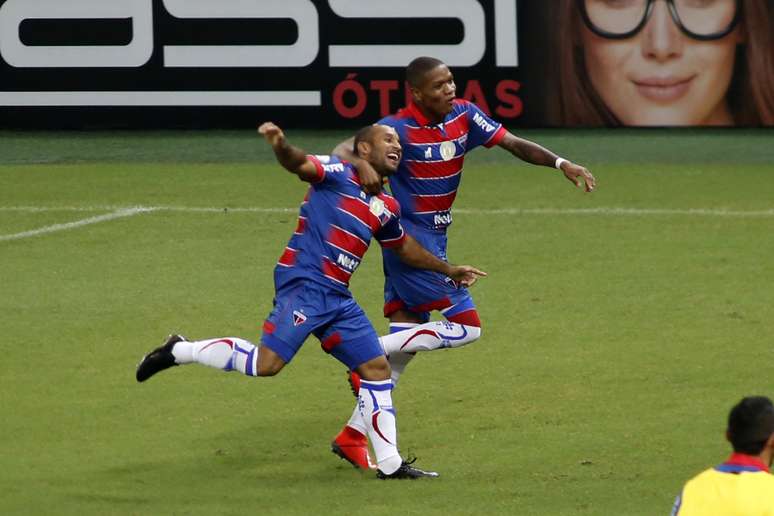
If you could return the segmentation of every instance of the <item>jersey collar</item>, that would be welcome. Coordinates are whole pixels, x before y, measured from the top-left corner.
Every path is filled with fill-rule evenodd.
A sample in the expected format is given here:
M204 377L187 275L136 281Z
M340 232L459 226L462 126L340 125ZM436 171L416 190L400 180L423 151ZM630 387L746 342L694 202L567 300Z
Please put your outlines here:
M716 468L718 471L725 472L758 471L769 472L769 467L757 457L740 453L733 453L728 460Z
M430 124L428 119L416 105L412 100L405 109L416 121L420 126L429 126Z

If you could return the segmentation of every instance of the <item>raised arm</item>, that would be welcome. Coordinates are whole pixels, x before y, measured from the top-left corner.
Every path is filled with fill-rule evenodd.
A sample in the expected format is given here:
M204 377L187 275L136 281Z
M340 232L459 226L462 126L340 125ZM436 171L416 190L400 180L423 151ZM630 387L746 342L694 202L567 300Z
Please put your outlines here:
M549 150L533 142L518 137L507 131L505 135L498 145L510 152L518 158L532 164L559 168L567 179L572 182L578 187L584 187L585 191L589 192L593 191L596 185L595 177L584 167L567 160L561 158Z
M283 132L278 126L271 122L265 122L258 129L259 134L263 135L266 140L271 146L275 154L277 160L286 170L299 176L300 179L309 182L313 182L320 179L320 174L315 163L308 159L307 154L302 150L289 144Z
M358 157L354 151L354 136L340 143L333 149L332 153L349 162L354 166L358 174L361 184L366 192L376 195L381 191L383 186L381 177L373 168L369 162Z
M436 257L428 251L410 235L407 234L401 245L392 248L403 262L413 267L435 271L447 276L464 286L468 287L473 285L479 277L485 277L486 273L468 265L460 266L452 265Z

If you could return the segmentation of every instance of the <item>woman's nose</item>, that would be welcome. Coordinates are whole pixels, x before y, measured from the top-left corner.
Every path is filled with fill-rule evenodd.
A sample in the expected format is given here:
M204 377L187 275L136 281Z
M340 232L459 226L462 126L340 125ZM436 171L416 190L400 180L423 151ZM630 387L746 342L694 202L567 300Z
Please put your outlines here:
M666 1L656 1L651 16L642 32L642 51L645 57L662 61L669 60L682 54L684 38L679 28L673 19Z

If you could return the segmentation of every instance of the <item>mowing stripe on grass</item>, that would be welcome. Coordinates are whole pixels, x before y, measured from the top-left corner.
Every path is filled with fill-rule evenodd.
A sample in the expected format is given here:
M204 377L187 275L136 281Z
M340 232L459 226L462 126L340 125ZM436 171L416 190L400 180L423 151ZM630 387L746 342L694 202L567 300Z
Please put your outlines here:
M696 208L692 209L605 207L593 208L504 208L494 209L460 208L454 210L454 214L473 215L596 215L609 216L695 216L714 217L758 218L774 217L774 208L761 210L734 210L718 208ZM296 213L299 207L288 208L284 207L197 207L175 206L121 206L97 205L95 206L0 206L0 211L33 212L53 212L57 211L78 212L112 211L117 212L135 211L133 213L164 211L194 213L221 213L225 212L242 213Z
M69 230L84 226L132 216L142 213L154 211L152 208L134 207L136 208L128 208L118 209L110 213L70 222L50 225L36 229L13 234L4 235L0 235L0 241L5 241L22 239L50 233Z

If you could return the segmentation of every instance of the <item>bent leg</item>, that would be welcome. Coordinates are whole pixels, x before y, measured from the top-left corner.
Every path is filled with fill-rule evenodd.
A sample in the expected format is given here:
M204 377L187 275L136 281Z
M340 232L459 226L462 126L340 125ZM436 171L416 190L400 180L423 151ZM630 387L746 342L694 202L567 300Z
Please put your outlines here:
M480 327L465 325L447 321L433 321L382 337L380 341L386 354L390 356L397 352L410 353L460 347L475 341L480 337L481 332Z

